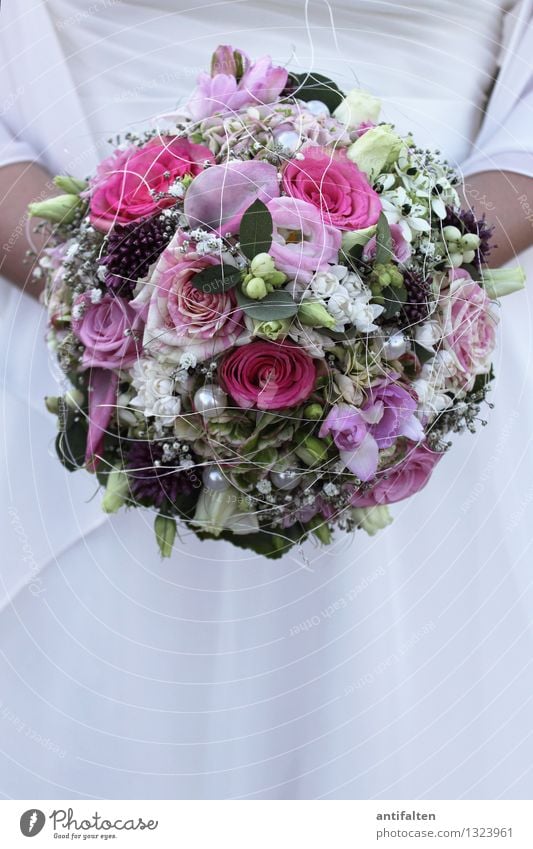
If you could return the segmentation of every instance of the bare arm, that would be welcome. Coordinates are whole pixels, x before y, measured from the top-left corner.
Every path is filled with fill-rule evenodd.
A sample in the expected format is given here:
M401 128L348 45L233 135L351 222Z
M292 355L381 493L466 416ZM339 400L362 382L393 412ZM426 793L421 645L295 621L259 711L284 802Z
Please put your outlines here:
M27 260L26 252L30 249L38 252L45 245L45 238L39 233L33 233L34 224L30 218L28 223L27 207L31 202L45 199L57 193L49 174L36 163L22 162L0 167L0 234L1 256L0 273L8 278L17 286L35 298L39 297L42 286L31 279L32 263Z
M489 171L472 175L465 178L464 194L467 205L472 206L478 216L486 212L487 222L495 226L493 240L498 247L493 250L490 257L490 265L495 268L515 258L519 253L533 244L533 178L512 172Z

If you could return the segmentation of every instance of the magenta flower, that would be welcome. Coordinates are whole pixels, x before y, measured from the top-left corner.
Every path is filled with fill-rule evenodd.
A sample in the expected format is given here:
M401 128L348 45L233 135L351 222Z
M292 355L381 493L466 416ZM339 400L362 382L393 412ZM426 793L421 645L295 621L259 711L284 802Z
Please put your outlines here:
M276 167L261 161L232 161L223 164L210 167L197 176L190 185L185 196L184 211L191 226L212 229L222 234L231 233L238 233L240 222L245 211L257 198L265 203L279 196L279 186Z
M333 407L322 424L319 434L320 438L331 435L344 465L354 474L363 481L367 481L373 478L377 470L379 452L377 442L370 432L366 412L346 404L338 404Z
M394 467L384 472L374 487L364 494L356 493L351 497L351 505L358 507L364 507L394 503L409 497L422 489L427 483L436 465L443 456L444 452L440 453L432 451L424 445L419 445L411 448L404 459Z
M285 342L277 342L259 341L236 349L226 356L221 365L219 374L222 385L240 407L264 410L275 410L294 407L306 400L313 391L316 379L316 363L301 347Z
M278 197L269 203L268 208L272 216L274 227L272 244L269 252L273 258L278 269L297 282L308 283L315 272L326 269L329 263L337 263L341 240L341 234L339 230L323 221L319 210L313 205L305 201L289 197Z
M353 231L367 228L376 224L381 212L381 204L379 196L371 187L365 174L360 171L355 164L348 159L344 151L335 152L318 146L308 145L301 150L303 158L290 160L283 173L283 188L292 197L306 201L319 209L322 217L325 222L341 230Z
M96 177L89 190L90 217L91 223L97 230L107 233L115 223L124 224L148 217L167 207L176 204L175 198L169 195L161 198L156 197L160 193L164 194L176 180L186 175L195 176L201 172L205 162L213 159L208 148L185 140L171 137L160 137L152 140L140 148L132 145L124 151L116 151L100 164Z
M88 385L88 429L85 458L87 468L91 471L95 470L102 452L106 430L113 414L117 401L118 376L116 372L100 368L91 369Z

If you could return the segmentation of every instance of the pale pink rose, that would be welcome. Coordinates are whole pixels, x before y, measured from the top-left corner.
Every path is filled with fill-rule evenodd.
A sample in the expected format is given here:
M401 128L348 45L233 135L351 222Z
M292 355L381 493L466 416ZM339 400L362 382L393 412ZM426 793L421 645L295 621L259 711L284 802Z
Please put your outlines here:
M222 294L204 292L194 287L190 281L200 270L219 263L211 256L200 256L194 252L183 254L178 251L183 237L178 233L161 256L147 284L147 291L151 291L144 340L144 349L155 356L161 355L167 360L178 362L183 352L193 353L198 361L202 361L232 347L244 330L242 311L237 306L233 290Z
M421 444L409 450L405 458L395 466L380 473L376 484L371 490L363 494L355 493L350 500L353 506L362 507L394 503L409 497L422 489L427 483L436 465L444 454L435 452Z
M335 151L312 145L308 145L301 149L302 159L291 159L283 171L283 188L288 195L307 202L319 209L324 222L341 230L353 231L367 228L376 224L382 208L379 196L371 187L365 174L358 169L356 165L347 158L345 151Z
M108 293L97 303L92 303L89 295L85 294L78 297L73 304L73 315L79 313L79 317L72 320L72 330L85 347L81 364L86 367L99 367L109 369L125 368L133 363L138 355L143 326L142 316L129 302L118 296Z
M276 268L297 282L306 283L310 281L314 272L326 269L329 263L337 263L341 241L341 231L324 222L318 209L308 202L290 197L273 198L267 205L273 220L273 240L269 251L275 262Z
M316 378L316 363L302 348L284 341L280 342L258 341L242 347L238 347L224 358L219 372L222 385L240 407L264 410L275 410L297 406L308 398L314 389Z
M465 375L464 388L468 390L473 386L476 375L490 373L491 359L496 343L496 327L499 320L495 304L491 301L484 290L463 271L454 273L450 287L441 300L440 306L443 319L443 339L445 348L453 353Z
M107 232L115 223L126 224L153 215L159 211L176 203L175 197L169 196L158 199L153 193L167 193L170 186L178 179L186 175L195 176L201 172L206 161L214 161L210 152L206 147L173 137L160 137L152 140L141 147L131 146L123 151L117 150L99 165L96 177L88 191L91 223L98 231Z

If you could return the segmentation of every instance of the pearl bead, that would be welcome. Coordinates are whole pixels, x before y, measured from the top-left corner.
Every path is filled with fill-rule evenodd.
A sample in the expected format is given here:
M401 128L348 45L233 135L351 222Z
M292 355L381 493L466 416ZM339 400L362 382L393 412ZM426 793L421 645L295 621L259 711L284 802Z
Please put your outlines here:
M217 466L208 466L204 468L202 475L202 479L205 487L210 490L219 492L224 491L230 486L223 472Z
M197 390L194 396L194 406L196 411L206 418L216 417L222 414L227 406L227 396L220 387L211 384L207 384Z
M276 135L275 136L277 142L290 152L296 151L301 144L302 140L298 132L290 130L285 130Z
M311 100L306 103L307 110L317 117L330 115L330 111L326 104L321 101L317 100Z
M270 479L276 488L282 490L289 491L297 487L300 482L302 476L293 470L286 470L281 472L271 472Z
M391 360L397 359L407 352L408 348L408 341L405 335L400 331L392 334L384 341L383 348L383 355L386 359Z

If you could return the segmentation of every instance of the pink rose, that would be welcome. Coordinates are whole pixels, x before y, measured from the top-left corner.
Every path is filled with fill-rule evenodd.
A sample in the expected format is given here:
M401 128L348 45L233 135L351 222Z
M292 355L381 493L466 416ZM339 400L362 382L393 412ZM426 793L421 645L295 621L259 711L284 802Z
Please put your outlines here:
M153 215L159 211L176 203L175 197L170 196L159 199L152 193L167 193L170 186L178 179L186 175L195 176L201 172L205 161L214 161L208 148L182 139L166 137L152 140L140 148L132 146L123 151L117 151L101 163L89 193L90 197L90 222L98 231L107 232L115 223L126 224Z
M221 365L219 373L222 385L240 407L264 410L275 410L297 406L309 397L314 388L316 377L316 366L312 358L301 348L286 342L275 342L261 341L237 348L225 357Z
M308 202L290 197L273 198L267 205L273 220L273 240L269 252L273 258L277 269L282 271L295 281L305 283L309 282L315 271L326 269L329 263L337 263L341 240L341 234L339 230L324 222L317 208Z
M88 294L83 294L76 299L73 306L73 314L80 316L72 319L72 330L85 347L81 363L86 367L98 367L111 369L128 367L137 358L142 332L143 321L139 312L126 300L118 296L106 293L98 303L92 303Z
M442 457L443 453L433 452L424 445L418 445L408 452L407 456L396 466L381 473L378 482L371 490L363 494L355 493L351 499L351 505L359 507L364 507L394 503L409 497L423 488L427 483L436 465Z
M283 172L283 188L288 195L307 202L319 209L324 222L341 230L352 231L367 228L377 223L381 210L379 195L372 189L365 175L346 156L345 151L333 152L321 147L309 145L302 149L303 159L291 159Z
M492 354L496 344L496 328L498 317L495 306L484 290L463 271L453 273L453 280L448 291L441 300L441 306L444 328L443 332L445 348L453 352L466 377L463 389L471 389L476 375L489 373Z
M392 240L392 251L394 259L399 263L404 264L410 257L412 252L412 248L403 235L401 228L396 224L391 224L390 229ZM372 259L376 256L377 241L374 235L364 247L362 256L365 261Z
M190 281L200 271L209 266L219 264L212 256L200 256L194 252L180 253L181 235L177 234L161 256L146 287L150 297L144 341L145 350L155 355L161 354L168 360L178 362L184 352L193 353L199 362L213 356L233 346L243 331L242 312L236 305L235 293L231 290L221 294L204 292L194 287Z

